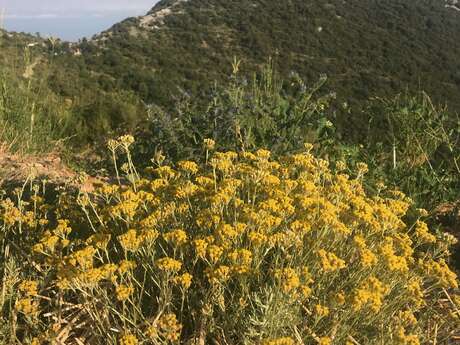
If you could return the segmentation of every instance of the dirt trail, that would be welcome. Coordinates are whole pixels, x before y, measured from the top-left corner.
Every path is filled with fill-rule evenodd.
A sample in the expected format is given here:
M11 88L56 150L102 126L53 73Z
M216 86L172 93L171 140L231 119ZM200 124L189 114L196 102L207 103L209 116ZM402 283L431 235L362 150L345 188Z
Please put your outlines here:
M44 155L25 155L11 154L0 145L0 188L7 186L23 185L28 180L46 180L49 184L56 185L69 185L79 189L85 192L90 192L94 190L94 184L102 181L89 176L81 181L78 173L67 166L56 153L51 153Z

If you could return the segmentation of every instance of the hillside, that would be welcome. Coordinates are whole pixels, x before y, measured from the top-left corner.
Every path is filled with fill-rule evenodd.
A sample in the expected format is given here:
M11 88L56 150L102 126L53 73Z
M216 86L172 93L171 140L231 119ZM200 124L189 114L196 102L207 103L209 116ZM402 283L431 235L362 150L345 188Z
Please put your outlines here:
M327 88L337 94L340 103L361 104L370 97L394 95L407 87L412 90L425 89L437 102L449 104L454 111L459 109L458 91L460 86L459 62L460 46L458 39L460 24L457 11L438 0L407 1L401 0L369 1L314 1L293 0L280 2L271 0L247 1L202 0L176 1L168 0L159 2L146 16L131 18L94 37L91 41L82 43L83 59L88 70L98 75L99 84L106 89L119 87L134 91L145 101L166 105L182 90L194 94L203 92L216 80L224 80L230 71L234 56L242 59L245 71L252 71L270 56L274 57L279 71L283 76L295 71L313 85L322 74L328 74ZM339 122L349 124L348 119Z
M246 1L200 0L162 0L144 16L130 18L95 36L90 40L83 39L78 45L63 42L38 39L39 45L30 47L29 52L43 56L36 69L45 72L37 76L46 79L50 87L55 93L72 102L75 126L90 140L92 135L99 135L128 122L132 127L145 115L141 103L154 104L168 108L183 94L203 97L216 82L225 83L231 71L231 63L235 57L242 60L242 72L248 76L272 56L277 70L284 78L295 72L311 86L325 73L329 78L322 92L336 92L338 116L334 121L346 138L362 139L359 135L369 120L360 111L370 97L391 97L407 88L413 92L423 89L439 104L447 103L452 111L460 110L460 102L457 96L460 86L460 43L458 39L460 24L455 1L423 0L348 1L292 0L282 2L269 0ZM25 39L4 36L2 46L26 47ZM2 48L0 59L9 52ZM340 105L351 105L345 112Z

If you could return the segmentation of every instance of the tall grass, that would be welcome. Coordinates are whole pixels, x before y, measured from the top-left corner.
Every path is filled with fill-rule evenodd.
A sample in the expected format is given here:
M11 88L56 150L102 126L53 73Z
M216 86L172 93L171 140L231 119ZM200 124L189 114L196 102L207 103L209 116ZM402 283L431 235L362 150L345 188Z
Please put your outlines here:
M46 78L23 77L20 70L3 68L0 71L0 141L13 153L36 153L48 151L57 145L57 140L62 138L69 115L69 108L63 100L50 91L46 83Z

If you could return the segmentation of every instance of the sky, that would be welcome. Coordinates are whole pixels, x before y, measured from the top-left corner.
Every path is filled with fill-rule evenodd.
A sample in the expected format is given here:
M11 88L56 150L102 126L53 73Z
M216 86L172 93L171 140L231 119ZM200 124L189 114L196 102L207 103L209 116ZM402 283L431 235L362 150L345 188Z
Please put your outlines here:
M0 0L0 25L7 30L12 31L35 33L39 32L44 36L58 37L65 40L74 41L84 37L90 38L97 33L107 29L117 22L128 17L142 15L153 7L157 0Z

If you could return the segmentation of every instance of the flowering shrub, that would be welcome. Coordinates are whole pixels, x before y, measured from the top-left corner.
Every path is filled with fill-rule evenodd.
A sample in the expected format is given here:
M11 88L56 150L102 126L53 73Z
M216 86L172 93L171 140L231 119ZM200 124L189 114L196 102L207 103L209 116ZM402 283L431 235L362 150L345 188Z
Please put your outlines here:
M306 145L306 151L271 161L269 151L213 153L203 166L190 162L178 162L177 168L160 165L150 168L143 179L135 178L132 166L124 169L130 176L131 185L101 185L92 193L61 193L56 203L48 206L36 187L30 197L18 198L19 203L5 198L0 205L3 264L3 304L13 306L4 316L3 322L10 330L5 341L20 339L21 343L72 342L90 344L170 344L174 343L265 344L400 344L447 343L460 330L458 279L446 264L452 237L431 234L423 220L423 211L414 223L405 219L412 202L401 193L380 187L377 195L367 195L361 183L367 168L364 164L357 165L354 179L342 172L343 163L332 169L327 161L315 158ZM206 150L214 147L208 140Z

